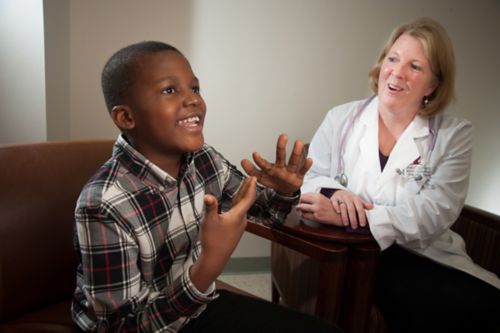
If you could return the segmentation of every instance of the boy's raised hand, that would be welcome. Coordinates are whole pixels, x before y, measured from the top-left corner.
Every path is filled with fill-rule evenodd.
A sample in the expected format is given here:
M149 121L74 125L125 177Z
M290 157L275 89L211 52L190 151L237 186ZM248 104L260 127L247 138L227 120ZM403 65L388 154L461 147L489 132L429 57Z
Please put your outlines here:
M294 194L301 187L305 173L308 171L312 164L312 160L307 157L302 166L300 166L303 143L299 141L295 141L292 153L286 165L286 145L288 140L287 135L282 134L278 137L276 152L276 160L274 164L267 161L258 153L253 153L253 159L258 168L255 167L252 162L246 159L242 160L241 164L244 170L251 176L255 176L258 182L274 189L281 195L290 196Z
M211 195L205 195L204 202L206 207L205 218L201 225L200 239L202 250L200 256L196 262L191 268L190 274L191 280L200 292L205 292L208 288L222 272L226 264L237 245L245 229L247 222L246 218L248 209L252 206L256 198L256 177L248 177L241 186L240 189L233 199L233 203L232 207L229 211L219 214L217 199Z

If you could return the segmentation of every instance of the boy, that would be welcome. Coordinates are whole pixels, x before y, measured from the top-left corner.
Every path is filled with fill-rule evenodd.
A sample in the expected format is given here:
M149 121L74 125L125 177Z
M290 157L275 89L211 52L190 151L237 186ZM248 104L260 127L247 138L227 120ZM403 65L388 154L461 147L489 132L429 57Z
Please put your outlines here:
M286 135L278 138L276 163L270 164L258 154L254 154L255 167L248 159L241 162L250 177L246 179L240 172L211 147L205 144L202 131L206 108L199 91L199 84L186 58L175 47L159 42L142 42L121 49L108 60L102 72L102 88L110 115L121 133L115 144L112 157L86 184L78 200L76 210L76 248L80 261L77 271L77 285L72 306L73 318L80 330L104 332L280 332L331 332L333 328L323 321L267 302L215 289L214 283L237 244L245 228L247 213L272 223L280 223L297 200L303 177L312 162L308 161L299 169L297 165L303 145L296 141L288 165L285 161Z

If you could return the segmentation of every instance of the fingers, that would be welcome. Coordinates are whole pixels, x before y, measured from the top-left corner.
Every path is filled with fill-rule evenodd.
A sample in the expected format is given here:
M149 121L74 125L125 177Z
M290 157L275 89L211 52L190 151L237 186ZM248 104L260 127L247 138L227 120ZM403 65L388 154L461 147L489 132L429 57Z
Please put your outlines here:
M300 197L300 203L306 203L311 204L316 202L317 200L318 193L313 193L307 192L309 193L303 193Z
M247 174L253 176L253 173L255 173L255 168L251 162L247 159L242 159L240 164Z
M367 209L371 209L373 208L373 204L369 202L362 200L361 201L356 203L357 216L358 216L360 226L363 227L367 226L368 223L366 215L366 211Z
M358 215L355 204L351 201L347 199L340 199L339 198L331 200L333 208L337 213L341 215L342 224L347 227L347 226L351 225L352 228L355 229L358 227Z
M302 202L295 206L296 210L302 213L309 212L313 212L314 210L314 205L312 204L306 203L302 203Z
M344 226L349 226L350 222L350 217L348 211L347 205L345 202L341 201L338 203L341 216L342 222ZM357 228L357 219L354 224L354 225L351 223L352 228Z
M263 158L259 153L255 152L252 155L254 161L258 168L255 167L253 163L246 159L241 160L241 164L243 168L250 176L256 176L259 180L263 173L273 174L275 169L286 168L287 171L291 173L298 173L298 177L303 177L312 165L312 160L308 158L304 161L303 165L299 168L300 163L303 157L302 152L304 148L304 144L299 140L295 141L291 156L290 157L288 163L286 163L286 147L288 139L287 134L281 134L278 139L276 149L276 160L274 164Z
M242 182L238 191L233 197L232 200L232 206L236 205L237 204L244 198L245 189L248 185L248 183L249 177Z
M356 196L351 193L347 193L344 191L340 192L339 190L330 200L334 209L337 213L341 215L341 219L344 226L350 226L354 229L358 228L358 226L362 227L366 226L368 222L366 216L365 210L373 208L373 204L370 203Z
M254 161L259 168L264 172L268 173L272 170L275 165L269 162L260 155L259 153L255 152L252 155Z
M300 211L300 216L304 219L311 221L315 221L315 218L314 213L305 211Z
M259 179L261 176L261 172L256 168L255 167L252 162L247 159L243 159L241 162L241 165L245 172L250 176L256 177Z
M287 135L285 134L281 134L278 139L277 141L276 154L276 160L275 165L278 167L283 167L285 166L286 156L286 146L288 139Z
M303 193L300 197L300 201L298 205L296 207L297 210L303 213L308 212L306 213L311 213L317 211L318 211L318 207L320 202L320 198L323 194L308 192L310 193Z
M313 193L303 193L300 198L300 202L296 205L296 209L301 215L312 212L314 206L317 202L317 195L319 194Z
M337 214L341 214L340 205L341 201L337 200L332 197L330 200L332 204L332 206L334 209L334 210Z
M204 196L204 201L207 210L211 210L215 209L217 212L217 204L218 206L217 199L212 195L208 194Z
M301 168L298 173L303 179L304 176L311 167L313 163L313 160L310 158L306 158L306 159L303 164Z
M303 144L300 140L296 140L293 147L292 154L291 154L288 162L287 169L290 172L296 172L298 168L302 158Z
M374 205L371 203L366 201L362 201L363 205L364 208L369 210L370 209L374 208Z
M286 144L287 140L283 140L282 138L287 136L283 133L278 140L276 161L275 166L280 167L286 167L289 172L295 173L298 171L302 178L312 165L312 160L307 158L305 160L303 154L304 144L300 140L296 140L293 147L292 152L288 161L288 164L285 164L286 154ZM303 165L301 166L300 170L298 170L301 162L304 159Z
M206 210L205 217L205 221L210 221L217 220L218 218L218 203L216 198L212 195L208 194L204 196L205 212Z
M273 169L273 165L263 158L262 157L259 153L255 152L252 155L253 159L255 163L261 170L257 169L252 162L251 163L248 159L244 159L241 161L241 165L245 171L248 175L257 177L259 180L262 175L263 172L269 172Z
M320 223L334 225L338 226L342 226L339 215L334 212L331 204L329 199L323 195L318 193L310 193L310 195L305 195L297 206L297 211L300 216L308 220L315 221ZM307 202L312 198L311 202Z

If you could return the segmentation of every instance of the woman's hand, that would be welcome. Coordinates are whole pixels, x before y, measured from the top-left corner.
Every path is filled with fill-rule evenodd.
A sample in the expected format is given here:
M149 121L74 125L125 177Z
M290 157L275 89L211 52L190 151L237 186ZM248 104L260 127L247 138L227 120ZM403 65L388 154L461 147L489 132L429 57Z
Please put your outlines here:
M302 216L306 219L326 224L341 226L351 226L354 230L359 226L363 227L367 225L367 222L365 210L373 208L374 205L362 199L358 196L346 190L337 190L330 199L319 193L305 193L301 196L299 205L296 208Z
M302 217L308 220L319 222L325 224L329 224L338 226L342 226L342 220L340 214L335 211L331 202L327 197L322 194L318 193L305 193L301 195L300 202L296 207L297 211L299 212Z
M342 223L345 226L350 226L354 229L358 228L358 224L361 227L365 227L367 224L367 220L365 210L373 208L373 204L362 199L358 196L351 192L344 190L337 190L330 199L331 205L337 214L340 214Z
M286 146L288 138L285 134L281 134L278 138L276 152L276 160L274 164L267 161L258 153L253 153L253 159L258 168L253 165L253 163L246 159L242 160L241 164L244 170L251 176L256 177L258 182L265 186L272 188L282 195L287 196L291 196L301 188L304 176L312 164L312 160L308 158L304 161L303 165L300 166L303 147L303 143L299 141L295 141L292 153L287 165L286 162Z

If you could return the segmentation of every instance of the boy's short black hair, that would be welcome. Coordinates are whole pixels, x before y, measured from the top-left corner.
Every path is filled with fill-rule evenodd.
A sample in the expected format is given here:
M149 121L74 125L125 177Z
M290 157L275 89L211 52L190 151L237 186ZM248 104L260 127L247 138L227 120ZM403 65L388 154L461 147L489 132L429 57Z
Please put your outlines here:
M137 60L144 55L150 55L158 52L167 51L173 51L183 55L178 49L166 43L155 41L144 41L124 47L112 55L103 68L101 76L101 85L106 105L109 112L111 112L114 106L123 104L124 100L129 92L130 88L134 81L135 69L137 66Z

